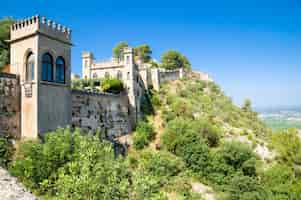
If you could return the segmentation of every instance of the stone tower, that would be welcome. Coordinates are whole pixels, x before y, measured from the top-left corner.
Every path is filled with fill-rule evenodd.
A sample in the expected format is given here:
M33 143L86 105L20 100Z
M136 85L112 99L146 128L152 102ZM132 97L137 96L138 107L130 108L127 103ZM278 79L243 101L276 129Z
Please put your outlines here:
M40 134L68 125L71 121L71 106L70 101L71 97L70 82L71 68L70 64L71 54L71 30L43 17L42 18L37 15L30 18L19 21L12 25L11 30L10 48L11 54L11 72L20 77L21 91L21 136L27 138L36 138Z
M124 60L123 60L126 72L127 73L126 78L125 84L127 87L128 96L129 100L129 112L131 117L132 123L132 125L136 124L137 120L138 106L137 96L138 88L138 84L139 74L137 66L134 62L134 49L129 47L123 49Z
M93 63L94 57L92 53L90 52L83 52L82 57L82 67L83 65L82 71L83 79L89 79L93 78L91 76L91 67Z

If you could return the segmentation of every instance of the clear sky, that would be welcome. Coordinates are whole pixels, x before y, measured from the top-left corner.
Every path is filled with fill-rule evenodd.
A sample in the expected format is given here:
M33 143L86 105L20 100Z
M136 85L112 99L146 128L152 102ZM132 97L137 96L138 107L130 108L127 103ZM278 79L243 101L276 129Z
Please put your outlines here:
M193 1L189 0L153 0L149 1L125 0L87 0L83 1L51 0L29 0L23 1L12 0L1 2L1 9L0 16L11 16L17 19L38 14L43 15L60 23L69 26L73 31L73 41L75 45L72 52L72 71L81 74L81 52L87 50L92 51L97 59L110 58L112 47L119 41L127 41L133 46L144 43L149 44L153 49L153 56L158 60L163 52L169 49L177 49L187 56L190 60L194 69L202 70L209 73L225 92L229 96L239 105L246 98L250 98L255 106L301 105L301 0L254 0L250 1L236 0L208 0L204 1L200 0Z

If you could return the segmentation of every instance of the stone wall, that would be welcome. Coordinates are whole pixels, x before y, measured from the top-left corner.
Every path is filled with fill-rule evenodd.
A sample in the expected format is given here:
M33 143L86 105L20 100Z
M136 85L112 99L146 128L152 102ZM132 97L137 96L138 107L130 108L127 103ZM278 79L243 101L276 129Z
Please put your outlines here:
M0 135L9 135L14 137L15 138L20 138L20 94L19 81L16 75L4 73L0 73Z
M80 127L85 130L94 132L99 128L109 139L113 139L129 133L131 129L130 125L128 109L129 105L127 96L123 94L119 95L110 94L104 93L94 93L82 91L78 91L72 90L72 126L76 127Z
M168 70L160 69L160 83L162 83L175 80L179 80L180 78L180 70Z

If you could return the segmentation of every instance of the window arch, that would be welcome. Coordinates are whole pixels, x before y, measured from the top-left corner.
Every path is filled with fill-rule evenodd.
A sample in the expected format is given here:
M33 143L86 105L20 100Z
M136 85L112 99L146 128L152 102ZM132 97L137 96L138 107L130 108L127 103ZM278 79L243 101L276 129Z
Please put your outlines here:
M98 77L96 72L94 73L93 74L93 79L96 79Z
M26 59L26 63L25 78L26 81L30 81L34 80L34 75L35 59L34 54L31 52L30 52L27 57Z
M119 69L117 73L117 79L121 80L122 78L122 73Z
M65 70L66 72L65 62L63 58L64 57L58 57L56 61L56 82L61 83L65 83Z
M53 61L52 57L49 53L45 53L42 57L42 80L44 81L48 81L52 82L53 80Z
M105 72L105 78L110 78L110 76L109 72Z

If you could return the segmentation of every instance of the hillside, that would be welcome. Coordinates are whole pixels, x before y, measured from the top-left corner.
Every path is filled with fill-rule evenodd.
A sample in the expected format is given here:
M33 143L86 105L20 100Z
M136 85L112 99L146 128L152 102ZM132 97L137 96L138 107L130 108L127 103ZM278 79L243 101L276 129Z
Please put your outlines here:
M196 80L180 80L165 84L159 92L151 92L145 99L143 111L145 112L144 120L139 123L135 131L130 138L130 145L127 155L116 157L111 144L98 134L94 136L85 134L80 129L60 129L53 133L48 134L43 141L28 141L21 143L13 161L7 164L11 174L18 177L23 184L40 197L47 199L180 199L231 200L301 199L301 142L295 130L291 129L284 132L274 133L264 125L252 110L251 105L247 104L241 108L235 106L215 83Z

